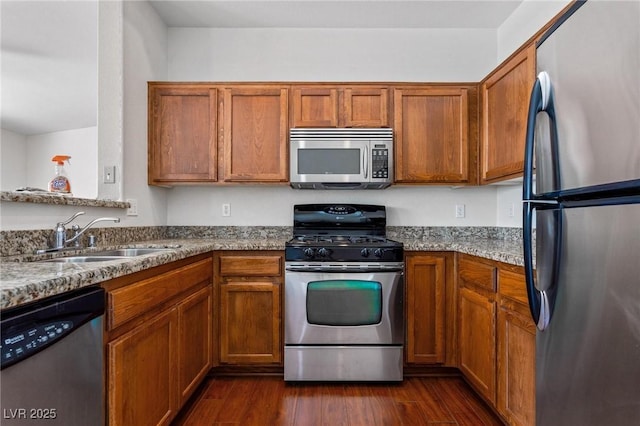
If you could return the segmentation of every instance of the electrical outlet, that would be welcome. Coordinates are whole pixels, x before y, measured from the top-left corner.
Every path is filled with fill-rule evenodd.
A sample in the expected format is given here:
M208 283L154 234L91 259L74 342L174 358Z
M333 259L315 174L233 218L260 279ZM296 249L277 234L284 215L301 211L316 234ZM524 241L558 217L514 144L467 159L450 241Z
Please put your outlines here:
M137 199L126 199L126 202L128 202L130 206L127 210L127 216L138 216L138 210Z
M104 166L103 175L103 182L106 184L114 184L115 182L115 166Z
M222 204L222 216L227 217L231 216L230 204L228 203L224 203L226 204Z
M455 217L458 218L464 218L465 216L465 206L464 204L460 204L455 206Z
M514 217L515 215L515 204L513 203L511 203L508 209L508 217Z

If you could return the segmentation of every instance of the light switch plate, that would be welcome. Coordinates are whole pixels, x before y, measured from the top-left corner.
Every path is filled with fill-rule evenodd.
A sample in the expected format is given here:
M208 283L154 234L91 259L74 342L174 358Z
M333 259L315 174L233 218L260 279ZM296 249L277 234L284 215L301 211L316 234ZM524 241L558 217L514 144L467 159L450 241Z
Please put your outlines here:
M103 175L103 182L106 184L114 184L115 182L115 166L104 166Z
M138 216L138 209L137 200L135 199L126 199L126 200L130 205L130 206L127 210L127 216Z

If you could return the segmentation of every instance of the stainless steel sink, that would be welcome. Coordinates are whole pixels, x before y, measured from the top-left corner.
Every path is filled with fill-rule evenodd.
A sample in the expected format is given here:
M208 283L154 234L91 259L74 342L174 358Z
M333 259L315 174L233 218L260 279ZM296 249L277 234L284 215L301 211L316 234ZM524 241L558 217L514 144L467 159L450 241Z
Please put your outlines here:
M131 257L162 252L174 250L173 248L124 248L122 249L118 249L99 252L92 253L91 256L104 256L127 257Z
M134 257L144 255L169 251L174 250L180 246L170 248L126 248L102 251L91 253L84 255L76 255L60 257L41 261L42 262L67 263L103 262L104 261L115 260Z
M41 261L41 262L62 263L78 263L97 262L101 262L113 260L122 260L124 256L101 256L90 255L86 256L74 256L62 257L51 259Z

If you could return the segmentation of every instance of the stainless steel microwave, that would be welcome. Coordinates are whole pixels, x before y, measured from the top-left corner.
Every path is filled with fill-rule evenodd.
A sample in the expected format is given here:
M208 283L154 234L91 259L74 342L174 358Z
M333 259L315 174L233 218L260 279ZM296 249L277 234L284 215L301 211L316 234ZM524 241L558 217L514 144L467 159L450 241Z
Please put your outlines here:
M290 186L299 189L383 189L393 183L393 130L388 128L295 128L290 130Z

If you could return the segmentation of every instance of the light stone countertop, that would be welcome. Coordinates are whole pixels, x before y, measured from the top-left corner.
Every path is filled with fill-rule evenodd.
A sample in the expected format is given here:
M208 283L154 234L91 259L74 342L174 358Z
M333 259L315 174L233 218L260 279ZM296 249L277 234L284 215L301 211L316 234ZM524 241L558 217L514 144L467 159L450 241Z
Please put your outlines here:
M484 258L518 266L524 266L524 257L521 241L486 239L479 238L473 239L446 240L437 238L420 240L411 240L398 238L395 240L404 242L404 251L454 251Z
M217 250L284 250L286 239L167 239L136 242L125 247L163 247L175 249L151 254L108 261L80 263L72 263L38 262L34 260L51 258L53 255L0 257L0 309L5 309L112 279L199 254ZM522 244L517 241L476 238L464 239L452 239L430 238L424 239L394 238L404 243L404 251L455 251L515 265L523 266ZM75 254L82 255L104 250L118 248L123 246L113 246L87 250Z

